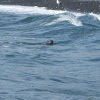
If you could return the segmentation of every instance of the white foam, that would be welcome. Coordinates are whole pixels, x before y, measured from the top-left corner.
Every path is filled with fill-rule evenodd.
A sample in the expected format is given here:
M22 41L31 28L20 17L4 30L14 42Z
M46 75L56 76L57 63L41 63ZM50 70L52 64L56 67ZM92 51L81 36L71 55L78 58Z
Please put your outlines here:
M68 15L60 14L58 18L52 22L47 24L47 25L51 25L62 21L67 21L72 24L76 26L82 26L81 20L80 22L77 17L73 15Z
M35 6L33 7L25 6L11 5L0 5L0 12L12 13L19 14L42 14L51 15L63 13L66 11L62 11L58 10L60 11L54 10L47 10L47 9L43 7L39 7Z
M67 20L72 24L76 26L82 26L81 20L80 22L75 16L61 16L61 20Z
M100 14L89 13L91 14L88 14L94 17L94 19L98 19L100 22Z
M85 16L87 14L83 13L73 12L71 12L74 16L79 17Z

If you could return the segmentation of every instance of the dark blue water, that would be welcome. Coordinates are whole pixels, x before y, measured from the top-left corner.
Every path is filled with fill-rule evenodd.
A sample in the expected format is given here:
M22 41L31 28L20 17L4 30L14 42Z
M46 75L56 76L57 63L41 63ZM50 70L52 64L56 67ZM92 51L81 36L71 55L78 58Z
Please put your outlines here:
M32 7L10 6L2 6L1 4L0 9L0 100L100 100L100 15L91 13L86 14L64 11L60 11L48 10L44 8ZM45 41L50 40L54 40L54 45L50 46L45 45ZM41 43L41 45L32 45L35 43Z

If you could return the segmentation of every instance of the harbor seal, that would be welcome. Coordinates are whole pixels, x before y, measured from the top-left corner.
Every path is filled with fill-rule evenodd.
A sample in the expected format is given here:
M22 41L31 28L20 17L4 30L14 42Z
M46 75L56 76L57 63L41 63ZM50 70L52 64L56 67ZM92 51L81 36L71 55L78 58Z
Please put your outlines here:
M53 40L47 40L46 43L46 45L53 45L54 44Z

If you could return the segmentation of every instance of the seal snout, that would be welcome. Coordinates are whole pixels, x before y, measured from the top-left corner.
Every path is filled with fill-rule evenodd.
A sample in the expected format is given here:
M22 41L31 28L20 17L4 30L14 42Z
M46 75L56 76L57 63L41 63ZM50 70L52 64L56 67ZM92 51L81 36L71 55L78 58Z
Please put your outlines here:
M53 40L47 40L46 43L46 45L53 45L54 44Z

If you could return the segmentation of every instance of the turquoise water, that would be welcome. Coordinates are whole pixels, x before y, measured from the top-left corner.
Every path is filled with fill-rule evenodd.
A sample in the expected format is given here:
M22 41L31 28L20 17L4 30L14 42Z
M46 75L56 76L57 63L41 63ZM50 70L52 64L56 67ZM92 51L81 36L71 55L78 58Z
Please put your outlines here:
M88 14L82 13L78 13L66 11L62 11L48 10L46 8L18 6L6 6L0 5L0 100L99 100L100 98L100 14L86 13ZM45 45L45 41L50 40L54 40L54 45L50 46ZM35 43L41 43L41 45L32 45Z

